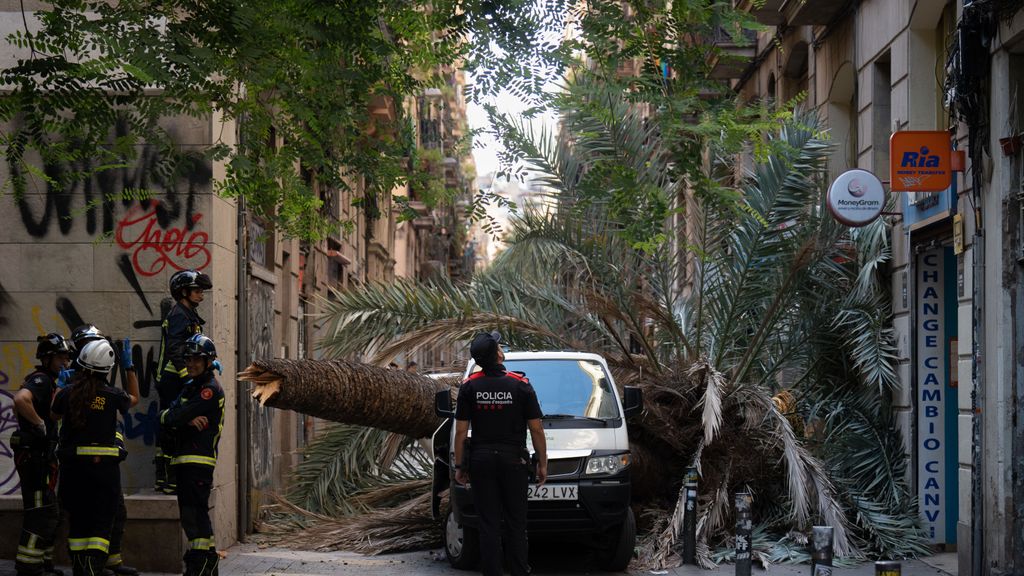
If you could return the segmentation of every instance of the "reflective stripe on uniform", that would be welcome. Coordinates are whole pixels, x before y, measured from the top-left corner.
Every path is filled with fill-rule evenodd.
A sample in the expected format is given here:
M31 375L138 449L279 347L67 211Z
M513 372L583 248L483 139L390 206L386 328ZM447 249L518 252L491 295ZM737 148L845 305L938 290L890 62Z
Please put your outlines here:
M36 548L19 545L17 551L19 556L24 555L32 557L44 557L44 550Z
M38 490L33 493L34 508L41 508L43 505L43 494L41 490Z
M216 465L216 458L214 457L198 455L180 455L171 459L171 465L186 464L196 464L207 465L212 467Z
M69 549L76 552L90 550L97 550L103 552L104 554L108 553L109 547L109 541L106 539L98 537L91 537L87 538L69 538L68 541Z
M44 564L44 557L38 557L28 556L19 552L15 557L16 563L29 564Z
M207 538L197 538L189 541L189 545L190 549L195 550L207 550L211 549L214 545L213 539Z
M108 567L120 565L123 561L120 552L115 554L110 554L107 559L106 566Z
M108 456L119 457L119 448L112 446L78 446L76 449L76 455L81 456Z
M120 442L124 442L124 437L122 433L120 432L115 432L115 437L116 439L122 441Z

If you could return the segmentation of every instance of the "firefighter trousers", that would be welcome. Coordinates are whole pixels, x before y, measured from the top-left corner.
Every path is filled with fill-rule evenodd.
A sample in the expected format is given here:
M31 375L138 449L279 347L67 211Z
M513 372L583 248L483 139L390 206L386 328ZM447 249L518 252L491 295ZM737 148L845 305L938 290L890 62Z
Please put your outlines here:
M178 485L177 496L182 527L188 541L188 548L183 559L185 563L185 576L217 576L219 557L216 550L212 525L209 513L209 501L213 480L213 467L202 465L180 464L172 466L176 470Z
M525 576L531 573L528 561L527 514L528 469L518 452L510 451L473 448L470 458L470 470L473 501L479 515L480 559L483 576L501 576L503 558L507 560L513 576Z
M170 495L175 494L177 488L176 467L172 466L170 463L176 452L176 442L173 434L160 427L157 432L156 450L154 459L155 469L155 491ZM162 411L170 407L178 398L184 385L184 379L172 370L166 369L160 374L160 378L156 385L159 401L159 410Z
M14 452L15 465L19 478L23 503L23 523L15 561L15 569L19 576L39 575L52 570L54 542L59 520L59 511L54 491L54 483L56 479L56 463L47 453L46 449L20 448Z
M99 576L105 566L110 547L110 538L121 490L119 464L115 459L97 458L70 458L62 460L59 491L61 505L67 511L69 519L68 548L72 563L73 576Z

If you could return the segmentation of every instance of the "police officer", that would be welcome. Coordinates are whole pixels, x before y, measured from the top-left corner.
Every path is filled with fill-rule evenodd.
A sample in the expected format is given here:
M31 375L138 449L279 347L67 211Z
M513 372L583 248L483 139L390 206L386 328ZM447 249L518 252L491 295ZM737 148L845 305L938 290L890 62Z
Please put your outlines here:
M460 387L457 399L455 449L456 481L464 485L472 479L471 495L478 512L482 571L485 576L502 575L502 521L507 525L507 537L504 542L504 551L514 576L525 576L529 573L526 525L527 495L529 476L525 438L528 427L538 459L536 475L538 485L543 485L547 476L547 458L541 411L535 392L527 379L522 374L506 371L498 332L478 334L471 343L470 353L481 370L470 376ZM468 459L463 453L470 426L473 433Z
M123 492L120 491L111 532L109 549L104 576L108 576L112 573L121 576L137 576L138 570L128 565L124 564L121 550L127 513ZM86 324L75 329L72 333L72 341L75 349L79 354L89 342L106 339L97 327L90 324ZM134 380L134 384L129 381L128 386L138 386L138 380L131 353L131 345L130 340L126 338L122 343L121 364L125 371L126 380ZM124 435L124 420L130 417L126 412L121 414L122 420L118 420L118 429L115 435L115 439L119 450L121 461L127 458L127 451ZM62 372L62 379L68 379L74 374L73 369Z
M160 410L166 410L180 393L187 377L183 354L186 341L193 336L201 333L204 320L195 312L204 299L204 291L212 288L212 283L208 275L192 270L181 270L172 275L169 281L169 290L174 301L162 324L160 353L157 365L156 382ZM174 451L173 438L160 431L157 437L155 484L156 490L167 494L175 494L176 483L170 463Z
M61 420L57 452L61 468L59 491L61 505L69 514L69 533L68 544L74 576L96 576L103 571L109 551L111 531L121 489L119 465L123 455L116 438L119 415L138 402L138 387L128 380L127 391L110 387L107 376L115 364L115 354L111 344L104 339L87 343L80 352L77 361L78 367L68 386L59 390L53 400L51 411L54 418Z
M209 501L217 455L218 443L224 419L224 393L213 373L217 355L214 343L207 337L200 334L189 338L184 347L183 355L188 377L192 379L187 382L178 399L160 415L161 426L174 436L178 450L171 461L178 482L177 491L180 519L190 547L184 555L185 576L216 576L219 558L214 544L212 524L209 515Z
M56 441L56 424L50 420L50 404L60 371L67 366L72 352L71 347L60 334L51 333L38 338L36 357L40 363L28 376L14 397L14 406L19 428L11 437L16 470L19 476L23 503L23 524L15 564L18 576L37 576L45 573L62 574L53 567L53 550L59 515L54 489L57 478L57 468L52 449Z

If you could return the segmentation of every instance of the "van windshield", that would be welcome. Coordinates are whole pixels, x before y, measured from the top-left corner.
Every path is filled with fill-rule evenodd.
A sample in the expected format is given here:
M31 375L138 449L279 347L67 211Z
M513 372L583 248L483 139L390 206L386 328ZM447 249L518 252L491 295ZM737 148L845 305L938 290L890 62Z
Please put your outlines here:
M614 396L615 392L602 365L598 361L588 360L554 359L535 360L506 360L504 364L507 370L525 372L537 395L543 415L562 415L606 419L619 418L619 412Z

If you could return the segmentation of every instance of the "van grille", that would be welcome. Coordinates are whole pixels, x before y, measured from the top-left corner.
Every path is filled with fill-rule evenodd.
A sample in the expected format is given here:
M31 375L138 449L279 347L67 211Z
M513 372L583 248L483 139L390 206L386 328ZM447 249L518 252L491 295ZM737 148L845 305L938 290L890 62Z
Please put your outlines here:
M571 475L576 474L579 470L582 462L582 458L570 458L566 459L553 459L548 461L548 477Z

